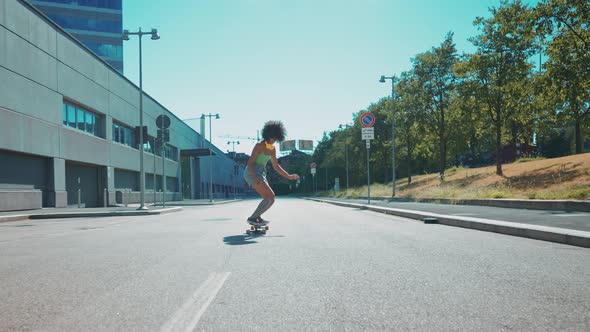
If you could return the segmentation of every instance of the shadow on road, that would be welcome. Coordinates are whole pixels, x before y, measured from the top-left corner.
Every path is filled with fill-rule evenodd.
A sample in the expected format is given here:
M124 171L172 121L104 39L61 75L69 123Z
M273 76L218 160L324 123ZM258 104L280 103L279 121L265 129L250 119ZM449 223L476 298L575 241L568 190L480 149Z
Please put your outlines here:
M239 235L227 236L223 238L224 243L228 245L245 245L259 243L254 239L261 237L284 237L284 235L277 235L271 236L273 235L255 234L241 234L243 235Z
M243 234L241 235L227 236L223 238L224 243L228 245L241 245L254 244L258 242L254 240L252 240L263 235L253 235Z

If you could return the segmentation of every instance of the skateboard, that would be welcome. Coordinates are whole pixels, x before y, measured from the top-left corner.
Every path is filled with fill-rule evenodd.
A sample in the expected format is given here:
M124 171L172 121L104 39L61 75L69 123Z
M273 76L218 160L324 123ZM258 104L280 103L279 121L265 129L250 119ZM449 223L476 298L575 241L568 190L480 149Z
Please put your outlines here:
M269 226L267 225L250 225L250 229L249 229L245 232L249 235L256 234L266 234L266 231L269 230Z

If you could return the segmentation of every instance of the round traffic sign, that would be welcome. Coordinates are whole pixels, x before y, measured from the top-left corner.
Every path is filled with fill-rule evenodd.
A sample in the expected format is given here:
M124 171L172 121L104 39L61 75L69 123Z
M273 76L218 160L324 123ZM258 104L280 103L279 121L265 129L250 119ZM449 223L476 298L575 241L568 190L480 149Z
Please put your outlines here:
M362 114L360 118L360 123L363 127L368 128L373 127L376 121L376 119L375 115L370 112L366 112Z
M317 166L318 165L314 162L313 161L310 165L310 168L316 168Z
M156 119L156 123L158 128L162 129L166 129L169 128L170 124L170 119L168 116L164 115L159 115Z

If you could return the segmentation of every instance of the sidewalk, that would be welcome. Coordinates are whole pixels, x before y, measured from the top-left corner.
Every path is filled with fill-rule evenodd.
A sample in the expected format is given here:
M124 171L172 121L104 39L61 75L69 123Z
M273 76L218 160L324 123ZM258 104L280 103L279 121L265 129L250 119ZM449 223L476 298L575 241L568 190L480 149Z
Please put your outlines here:
M166 206L194 206L213 205L217 205L230 203L242 201L244 199L214 199L213 202L210 202L209 199L198 199L196 200L190 200L176 201L166 202ZM163 206L161 205L163 204L159 203L155 205L158 206Z
M347 207L364 209L423 221L429 223L435 223L453 226L469 228L560 243L590 248L590 213L585 212L532 210L509 208L457 205L405 202L371 201L371 205L367 205L367 200L331 198L306 198L308 199Z
M161 204L146 204L149 210L137 210L140 204L130 204L126 207L120 205L103 208L102 207L94 208L79 208L75 207L63 208L46 208L34 210L10 211L0 211L0 222L13 221L29 219L45 219L68 218L95 217L130 216L157 215L182 211L182 206L203 206L224 204L241 201L241 199L217 199L211 202L207 199L199 199L197 200L171 201L166 203L165 209Z
M402 197L372 197L371 200L376 200L394 202L404 202L446 204L457 205L485 206L505 208L528 209L544 210L569 211L590 212L590 200L548 200L526 199L515 199L511 198L503 199L460 199L438 198L421 198L421 199ZM367 197L358 197L362 200L367 200Z
M14 211L4 211L0 212L0 222L14 221L30 219L46 219L69 218L94 217L129 216L158 215L182 211L182 207L168 207L164 208L152 206L148 206L148 210L137 210L140 204L131 204L127 207L119 207L119 206L103 208L46 208L34 210Z

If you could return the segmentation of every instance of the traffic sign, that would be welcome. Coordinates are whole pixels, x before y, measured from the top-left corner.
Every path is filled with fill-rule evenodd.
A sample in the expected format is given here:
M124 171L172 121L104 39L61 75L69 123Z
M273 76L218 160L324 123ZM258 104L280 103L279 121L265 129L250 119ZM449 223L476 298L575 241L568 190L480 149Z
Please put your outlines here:
M371 142L368 138L366 141L366 148L369 149L370 149L370 142Z
M368 128L373 127L376 121L376 119L375 115L370 112L366 112L362 114L360 118L360 123L362 127Z
M164 115L159 115L156 120L157 127L161 129L165 129L169 128L170 124L170 119L168 116Z
M374 127L369 127L371 128L361 128L361 139L364 140L373 140L374 138Z
M316 172L316 170L317 164L314 162L313 161L310 165L310 168L311 174L315 176Z
M157 137L159 141L164 142L166 143L170 141L170 136L169 129L158 129L157 132Z

